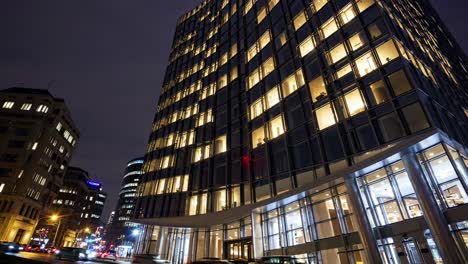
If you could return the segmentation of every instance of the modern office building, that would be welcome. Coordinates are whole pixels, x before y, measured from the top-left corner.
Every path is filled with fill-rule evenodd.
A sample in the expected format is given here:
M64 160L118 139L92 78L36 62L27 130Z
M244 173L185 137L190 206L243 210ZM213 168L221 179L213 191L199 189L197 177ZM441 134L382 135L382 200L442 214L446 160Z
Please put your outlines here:
M468 219L467 129L468 81L465 56L428 1L418 0L207 0L178 20L177 28L145 158L144 173L136 201L135 221L143 225L138 252L155 254L174 263L184 263L205 257L254 259L274 255L292 255L311 263L467 263Z
M69 167L63 180L63 184L60 188L57 196L53 201L50 210L50 215L56 215L58 220L52 221L46 217L41 220L38 225L32 239L34 244L43 244L47 246L73 246L77 245L77 240L81 240L88 235L94 233L102 226L100 220L105 199L105 194L100 196L101 184L92 180L87 171L77 167Z
M20 243L28 243L38 222L39 218L49 213L49 209L63 182L64 174L72 157L79 134L64 100L54 97L46 90L14 87L0 91L0 240L13 241Z
M106 242L110 243L116 246L123 245L133 247L136 237L134 234L134 230L138 229L138 225L129 221L134 216L134 201L136 194L137 188L143 173L142 168L144 162L143 158L137 158L128 162L125 169L120 189L118 201L116 207L115 212L112 216L112 221L107 225L105 238Z

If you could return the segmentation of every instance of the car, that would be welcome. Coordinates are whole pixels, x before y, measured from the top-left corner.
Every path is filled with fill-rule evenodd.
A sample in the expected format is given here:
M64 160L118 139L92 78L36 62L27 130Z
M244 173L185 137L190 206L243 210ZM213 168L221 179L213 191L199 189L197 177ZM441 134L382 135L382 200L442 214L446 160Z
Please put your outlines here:
M28 252L43 253L44 253L45 248L41 247L41 245L35 244L31 244L33 245L29 245L24 248L24 251Z
M132 258L132 263L137 264L151 264L155 263L162 264L170 264L170 261L162 259L159 258L159 255L147 254L142 254L138 255L134 255Z
M217 258L204 258L202 259L196 260L190 263L195 264L233 264L233 263L227 260L225 260Z
M86 250L82 248L64 247L59 250L56 250L56 255L57 259L61 260L64 259L77 261L78 260L88 260L88 257L86 253Z
M1 241L0 244L0 250L6 252L11 252L18 253L20 250L20 245L18 243L12 242Z
M281 255L277 256L266 256L261 258L257 263L264 264L303 264L304 262L300 260L293 256L284 256Z
M116 251L114 250L109 250L107 251L102 253L100 256L101 259L108 259L116 261L115 260L119 257Z
M47 247L49 248L45 248L45 252L49 254L54 254L56 252L57 248L55 247Z

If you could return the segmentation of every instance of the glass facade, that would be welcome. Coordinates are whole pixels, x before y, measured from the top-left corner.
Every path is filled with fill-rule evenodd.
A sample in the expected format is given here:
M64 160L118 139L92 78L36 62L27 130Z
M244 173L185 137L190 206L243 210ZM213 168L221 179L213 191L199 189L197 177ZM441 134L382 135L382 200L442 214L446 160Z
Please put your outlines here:
M410 221L420 221L434 229L433 223L426 223L428 208L435 204L438 211L457 210L467 201L465 145L467 124L467 71L456 47L447 50L455 41L434 16L432 7L424 1L330 0L207 0L179 19L143 167L145 173L137 195L134 221L152 224L170 232L182 232L192 245L196 241L213 241L215 247L188 250L188 260L206 257L231 258L242 255L249 259L274 254L285 254L280 250L292 248L299 258L315 263L371 263L378 258L393 264L403 253L393 254L395 248L418 246L424 235L408 238L407 244L399 246L406 237L374 236L370 230L390 227ZM381 156L396 146L410 144L397 152L404 156L403 150L413 151L420 137L429 133L445 138L434 142L434 149L440 142L445 154L429 156L417 149L418 167L407 171L404 159ZM227 235L225 226L246 217L252 217L253 224L250 238L244 238L232 231ZM355 180L356 190L349 191L343 175L340 182L330 182L318 193L294 194L320 186L344 170ZM427 193L414 187L413 174L424 175L421 181L432 189L430 202L420 202ZM375 156L388 163L363 173L359 166ZM357 205L367 218L352 219ZM184 188L169 188L179 176ZM383 253L375 257L367 248L375 243L375 250ZM442 238L435 236L432 244L440 247ZM437 232L449 225L439 221ZM175 220L182 229L170 225ZM456 240L444 237L446 243Z

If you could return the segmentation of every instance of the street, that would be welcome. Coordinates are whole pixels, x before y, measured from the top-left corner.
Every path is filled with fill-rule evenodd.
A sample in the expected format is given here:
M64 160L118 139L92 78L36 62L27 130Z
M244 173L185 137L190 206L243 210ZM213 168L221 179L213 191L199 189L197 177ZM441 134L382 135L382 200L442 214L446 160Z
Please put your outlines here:
M6 253L5 257L12 258L6 262L2 262L4 258L3 256L0 255L0 263L27 263L26 259L27 260L32 260L39 261L45 263L49 263L58 264L66 263L68 264L73 262L69 261L61 260L56 259L55 255L51 254L36 253L28 252L20 252L18 253ZM131 261L120 260L116 261L97 259L93 261L77 261L73 263L89 264L98 263L110 263L129 264ZM20 260L21 257L25 261Z

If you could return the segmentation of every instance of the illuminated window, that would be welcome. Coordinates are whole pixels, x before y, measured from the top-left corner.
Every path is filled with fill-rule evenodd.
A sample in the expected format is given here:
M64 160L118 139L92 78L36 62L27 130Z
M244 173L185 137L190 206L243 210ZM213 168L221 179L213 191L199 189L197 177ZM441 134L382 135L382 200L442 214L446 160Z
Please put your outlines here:
M189 208L188 214L191 215L196 215L197 211L198 200L198 196L196 195L194 195L190 197Z
M349 40L350 46L353 52L354 51L355 51L364 45L363 33L358 33L349 38Z
M325 83L322 76L320 76L314 79L309 82L309 87L313 102L316 102L322 99L326 98L327 94Z
M273 71L275 66L273 58L272 57L267 60L258 68L253 71L249 76L247 80L247 89L249 89L256 85L258 82L268 75Z
M361 12L362 12L374 4L375 1L373 0L357 0L356 2L360 13Z
M224 135L217 138L216 137L215 144L215 154L223 153L226 152L227 148L226 135Z
M237 207L241 205L240 191L240 187L235 187L231 189L231 207Z
M397 50L393 41L392 40L388 40L388 41L381 45L376 48L377 53L381 63L383 65L393 60L394 59L399 57L399 54Z
M42 104L38 106L36 110L38 112L47 113L49 109L48 106L44 105L42 105Z
M265 99L266 99L266 106L268 109L272 107L278 103L279 103L280 100L278 88L276 87L274 87L274 88L267 92Z
M271 40L270 33L270 32L268 29L260 38L259 41L259 45L261 51Z
M328 38L331 35L338 30L338 27L334 19L335 18L331 18L331 19L324 23L321 28L323 36L324 39Z
M286 45L287 40L287 36L285 32L283 32L276 38L278 39L277 43L279 43L279 47L282 47L285 43Z
M309 53L315 48L315 44L313 36L308 36L304 41L299 44L299 48L301 56L303 57Z
M263 126L259 128L258 128L252 132L252 142L253 148L257 148L256 147L265 143L265 139L264 128Z
M226 201L226 190L220 190L215 192L215 199L216 211L221 211L226 209L227 202Z
M305 12L301 12L300 14L295 17L293 22L295 30L297 31L300 27L306 23L306 19Z
M329 51L329 59L331 64L334 63L335 63L343 58L347 55L346 50L344 44L341 44Z
M218 89L224 88L227 84L227 74L225 74L219 78L218 83Z
M353 116L366 110L364 99L363 101L363 99L359 90L360 89L356 89L346 94L344 97L348 111L349 115Z
M336 124L336 123L333 106L329 103L316 110L316 114L319 128L321 130Z
M391 86L394 92L397 96L402 94L412 89L412 87L406 75L403 70L400 70L388 76Z
M227 52L223 54L220 58L220 66L225 64L226 62L227 64L228 58L228 54Z
M31 109L32 105L31 103L23 103L22 107L21 105L21 110L28 111Z
M272 139L284 134L284 131L283 118L282 114L280 114L269 122L269 127L270 129L269 134L269 138Z
M358 71L360 77L364 76L373 71L377 68L377 66L371 53L372 52L367 52L367 53L360 57L356 60L356 64Z
M57 131L60 131L62 127L62 126L61 122L58 122L56 128Z
M297 90L300 87L304 85L304 79L301 68L293 74L289 76L282 82L281 87L282 85L283 96L285 97Z
M261 23L266 16L267 14L266 7L263 7L262 9L258 11L257 20L258 25L260 23Z
M315 8L316 13L317 12L329 1L327 0L317 0L313 1L313 4Z
M231 69L230 76L230 81L232 81L238 78L238 75L237 66L235 66Z
M247 53L247 61L249 61L254 57L271 41L270 32L268 29L248 50Z
M353 7L351 3L347 5L340 11L339 15L341 18L343 22L343 24L345 24L351 21L356 15L353 8Z
M10 109L13 108L14 104L14 102L12 101L5 101L3 104L2 108L6 109Z
M274 70L275 66L273 58L271 57L262 64L263 74L262 79L267 76Z
M348 64L346 65L341 68L336 72L338 80L340 78L341 78L346 75L352 72L352 68L351 68L350 64Z
M175 140L174 141L175 135L176 134L172 133L168 135L167 138L166 143L166 147L169 146L173 145Z
M207 210L207 193L203 193L200 198L201 198L200 201L200 212L198 213L202 214L206 214Z
M280 0L269 0L268 3L268 4L270 10L275 6L277 5L275 4L278 4Z
M193 162L197 162L201 160L203 156L203 147L197 147L194 151L194 153Z
M390 94L389 94L387 89L386 88L383 80L378 80L380 81L375 82L370 85L370 88L372 96L370 96L370 100L373 105L377 105L391 99Z
M260 80L260 69L258 68L252 72L248 77L248 88L250 88L256 85Z
M261 98L260 98L251 105L250 109L251 119L253 119L262 114L263 112L262 102Z
M157 194L163 194L165 190L166 186L166 179L164 178L160 179L159 179L158 183L158 187Z

